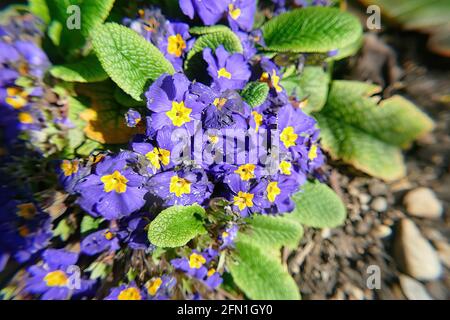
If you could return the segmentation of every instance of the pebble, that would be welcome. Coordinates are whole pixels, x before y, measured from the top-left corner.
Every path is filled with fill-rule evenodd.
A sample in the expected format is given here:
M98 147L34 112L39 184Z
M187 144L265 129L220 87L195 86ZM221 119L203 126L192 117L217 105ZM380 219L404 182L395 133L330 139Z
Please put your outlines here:
M415 224L409 219L402 219L399 224L394 245L395 250L394 251L396 260L400 268L406 273L418 280L433 280L439 278L442 271L442 267L437 253L428 240L424 238Z
M389 236L392 234L392 230L389 226L383 225L378 225L374 230L375 237L376 236L380 238L384 238Z
M429 294L426 289L424 285L418 281L408 276L402 274L399 277L401 287L404 294L407 298L409 300L433 300L433 299Z
M447 242L443 241L435 241L433 242L437 249L438 253L439 256L443 264L448 268L450 268L450 246Z
M359 200L361 204L368 204L371 199L370 195L365 193L363 193L359 195Z
M384 212L387 210L388 204L386 198L382 197L377 197L372 201L371 206L372 209L378 212Z
M442 215L443 209L442 203L437 198L435 194L430 188L418 188L408 192L404 198L404 204L408 213L413 216L418 217L425 218L429 218L433 219L438 218Z
M388 192L388 188L386 184L379 182L374 182L370 184L369 184L368 188L371 195L373 196L377 196L386 195Z

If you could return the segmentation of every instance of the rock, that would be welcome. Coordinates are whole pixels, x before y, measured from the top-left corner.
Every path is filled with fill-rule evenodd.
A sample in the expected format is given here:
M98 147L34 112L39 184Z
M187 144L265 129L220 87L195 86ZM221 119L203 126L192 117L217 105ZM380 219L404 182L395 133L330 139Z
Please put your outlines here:
M372 201L371 206L372 209L378 212L384 212L387 210L388 204L386 198L382 197L377 197Z
M359 195L359 200L361 204L368 204L371 199L370 195L365 193L363 193Z
M377 196L385 195L388 193L388 189L387 185L381 182L374 182L369 184L368 188L371 195L376 197Z
M398 226L394 247L394 253L397 262L402 271L419 280L433 280L439 278L442 271L442 267L437 253L429 242L421 234L414 222L408 219L402 219Z
M436 248L437 248L438 254L443 264L448 268L450 268L450 246L447 242L441 241L435 241L433 242Z
M443 209L442 203L437 198L435 194L431 189L427 188L417 188L407 193L404 199L404 204L408 213L413 216L424 218L438 218L442 215Z
M392 234L392 230L389 226L383 225L378 225L374 230L374 235L379 238L384 238L389 236Z
M433 299L428 293L426 289L423 284L416 280L412 278L405 275L400 275L399 278L401 287L404 294L406 296L408 300L433 300Z

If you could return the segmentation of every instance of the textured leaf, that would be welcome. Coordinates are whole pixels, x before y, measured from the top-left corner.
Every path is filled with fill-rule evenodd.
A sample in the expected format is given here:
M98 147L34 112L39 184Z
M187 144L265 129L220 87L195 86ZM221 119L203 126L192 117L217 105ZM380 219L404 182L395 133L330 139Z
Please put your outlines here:
M172 206L162 211L150 224L148 231L148 237L150 242L155 245L161 247L179 247L184 245L196 236L205 232L203 221L205 210L200 206L196 204L190 206Z
M346 217L346 209L341 199L337 196L335 192L326 185L317 181L315 182L308 182L302 187L302 191L294 195L293 199L296 205L291 217L300 223L308 226L318 228L333 228L343 224Z
M69 64L51 67L50 71L51 75L57 78L70 82L97 82L105 80L108 78L108 74L104 71L98 59L95 55L91 55L77 62Z
M331 87L327 104L321 111L313 114L317 120L321 130L322 146L329 152L333 158L341 159L362 171L385 180L394 180L405 176L405 168L400 148L408 147L414 139L433 129L433 121L409 101L399 96L395 96L389 99L379 102L379 98L369 96L381 90L376 86L360 82L348 81L334 81Z
M118 86L136 100L142 101L142 95L149 85L149 80L153 81L165 73L173 74L175 72L171 63L167 61L161 52L154 46L134 31L130 29L115 23L107 23L95 29L92 34L93 38L93 45L99 59L104 69Z
M362 35L362 28L357 18L350 14L334 8L320 7L309 7L295 10L282 14L266 23L262 28L267 50L281 52L327 52L336 49L343 48L355 42Z
M257 107L264 103L267 98L269 92L269 88L267 84L266 83L256 82L250 82L243 90L241 94L241 95L246 102L252 107Z
M267 255L267 251L260 247L244 240L236 241L236 262L230 263L229 268L235 282L238 286L250 299L259 300L300 300L300 295L299 290L295 282L277 258Z
M207 33L199 37L195 42L192 48L188 53L186 58L185 67L187 74L191 78L198 75L198 70L206 70L205 64L203 60L202 53L205 48L210 48L214 51L218 46L223 45L226 50L230 52L236 52L243 53L243 48L240 40L236 34L228 28L223 26L219 27L211 27L218 31L211 33Z
M239 232L239 238L260 246L263 248L273 247L275 249L279 249L284 246L291 248L296 248L303 234L303 227L292 218L290 213L283 216L276 216L254 215L253 217L246 220L250 228L243 232Z
M327 99L329 83L329 77L321 67L313 66L307 66L300 75L294 74L282 79L281 85L285 88L288 94L296 96L301 101L307 98L307 103L303 110L308 113L315 111L319 111L325 104Z
M99 226L103 220L103 219L100 218L96 219L90 216L86 215L87 216L84 216L81 222L80 229L81 234L87 233L91 231L96 230L100 227Z
M193 27L189 29L190 34L200 36L198 35L212 34L210 33L222 32L222 31L226 32L230 29L229 28L223 25L215 25L213 26L207 26L209 27L201 26Z
M49 10L46 3L46 0L28 0L29 4L30 12L31 12L36 16L40 18L44 23L48 24L50 21L50 15Z

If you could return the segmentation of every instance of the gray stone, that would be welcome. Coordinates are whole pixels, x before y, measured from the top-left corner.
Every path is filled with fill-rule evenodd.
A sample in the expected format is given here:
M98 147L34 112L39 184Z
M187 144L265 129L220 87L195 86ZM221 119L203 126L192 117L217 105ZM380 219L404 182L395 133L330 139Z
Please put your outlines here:
M442 203L437 198L435 194L431 189L427 188L417 188L407 193L404 199L404 204L408 213L413 216L424 218L438 218L442 215L443 209Z
M402 271L419 280L433 280L439 278L442 272L442 267L437 253L428 240L424 238L415 224L409 219L402 219L398 226L394 247L395 258Z
M401 287L404 294L407 298L409 300L433 300L433 299L429 294L426 289L424 285L418 281L408 276L402 274L399 277Z
M372 209L378 212L384 212L387 210L388 204L386 198L382 197L377 197L372 201L371 206Z

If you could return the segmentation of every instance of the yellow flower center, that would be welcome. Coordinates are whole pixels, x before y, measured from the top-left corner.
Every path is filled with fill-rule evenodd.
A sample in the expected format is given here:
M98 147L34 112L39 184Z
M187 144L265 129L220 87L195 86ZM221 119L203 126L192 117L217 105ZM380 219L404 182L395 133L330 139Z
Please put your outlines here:
M219 141L219 136L215 135L209 135L208 139L210 143L215 144L217 144Z
M22 123L25 124L29 124L33 123L33 118L31 114L27 112L20 112L18 116L18 120Z
M313 160L317 158L318 154L318 152L317 154L318 149L317 145L313 144L310 149L308 153L308 156L309 160L313 161Z
M17 205L17 209L18 209L17 215L25 219L29 219L33 218L37 210L34 204L32 203L25 203Z
M204 263L206 263L206 259L201 255L196 253L192 253L189 258L189 264L190 268L198 269L201 268Z
M127 288L121 291L118 296L118 300L141 300L141 296L140 292L137 288L133 287L129 287L131 288Z
M258 132L259 128L261 125L263 120L263 116L259 113L255 111L252 111L252 113L255 123L255 131Z
M253 207L253 201L254 195L249 193L244 193L246 192L239 191L237 196L234 196L234 205L238 207L240 211L241 211L248 207Z
M213 105L217 107L217 109L221 110L225 104L226 104L227 100L226 98L215 98L214 103L213 101Z
M178 35L173 35L168 37L168 44L167 51L168 53L177 57L180 57L185 49L186 49L186 44L184 40L180 34L176 34Z
M5 101L15 109L19 109L24 107L27 103L28 93L25 91L17 87L10 87L6 89L7 96L5 100Z
M286 161L281 161L281 162L279 166L280 172L285 175L291 175L291 170L292 164L290 162Z
M104 184L104 191L106 192L110 192L114 190L114 191L118 193L122 193L126 192L128 179L122 175L121 175L119 171L115 170L113 174L101 177L101 180Z
M180 126L191 121L190 115L192 111L192 109L185 107L184 102L184 101L179 102L173 101L172 103L172 107L170 111L166 112L166 114L172 122L174 126L180 127Z
M225 231L222 233L222 238L225 239L229 237L229 233Z
M271 87L275 88L276 92L282 92L283 88L280 85L280 77L277 75L276 70L273 69L271 75L268 74L270 73L264 72L263 72L260 78L260 81L266 83Z
M231 73L226 70L226 68L220 68L222 69L218 70L217 75L218 73L218 78L220 79L222 77L229 79L231 79Z
M287 126L282 132L280 136L280 140L284 143L285 147L288 148L296 145L296 141L298 137L298 135L294 132L294 128L291 126Z
M269 201L273 203L278 195L282 192L281 191L279 187L277 182L270 182L267 187L267 197Z
M30 233L30 231L27 226L20 226L18 229L19 234L21 237L25 237L29 235Z
M168 165L170 161L170 151L165 149L155 148L153 150L149 152L145 155L152 165L154 167L157 169L161 169L161 163L164 165Z
M45 281L47 286L52 287L63 287L67 285L68 283L68 278L65 272L61 270L57 270L55 271L50 272L44 277L44 281Z
M233 20L237 20L241 15L241 9L235 7L234 4L229 4L228 7L230 16L231 16Z
M212 269L209 269L207 273L207 277L209 277L213 275L216 271L215 268L210 268Z
M159 277L151 281L147 288L148 293L152 296L153 296L156 294L160 287L162 283L162 279Z
M108 230L106 231L105 231L103 235L104 235L105 239L109 240L108 241L113 239L114 238L114 234L110 231Z
M79 168L79 161L75 160L73 161L65 160L61 163L60 167L64 174L64 176L70 176L78 172Z
M256 165L254 164L246 164L239 166L234 172L238 174L243 181L247 181L255 177L254 170L255 172Z
M184 194L190 194L191 190L191 182L183 178L181 178L176 175L175 175L171 178L169 191L172 193L175 193L176 196L179 197Z

